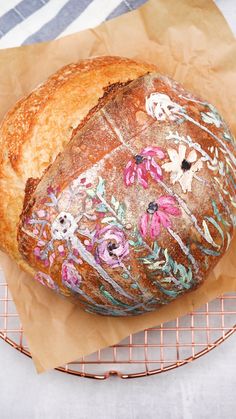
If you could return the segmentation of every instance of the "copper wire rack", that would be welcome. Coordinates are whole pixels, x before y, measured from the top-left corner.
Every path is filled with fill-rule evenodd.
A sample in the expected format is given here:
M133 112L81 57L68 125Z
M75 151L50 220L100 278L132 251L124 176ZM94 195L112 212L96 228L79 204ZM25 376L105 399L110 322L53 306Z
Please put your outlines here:
M103 380L112 375L116 375L121 378L133 378L162 373L188 363L207 353L220 344L236 331L236 326L236 292L219 297L211 302L206 304L199 309L175 320L143 331L129 336L118 344L98 351L81 359L58 368L57 370L78 376ZM0 271L0 338L27 356L31 356L20 320L6 282Z

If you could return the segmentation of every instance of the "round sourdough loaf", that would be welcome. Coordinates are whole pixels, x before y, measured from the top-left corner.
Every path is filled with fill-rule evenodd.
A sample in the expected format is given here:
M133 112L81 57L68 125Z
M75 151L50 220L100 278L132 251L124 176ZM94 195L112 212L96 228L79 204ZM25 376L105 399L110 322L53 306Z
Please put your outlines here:
M177 83L167 77L161 76L143 65L141 73L114 81L104 93L101 86L93 108L91 102L84 113L76 114L76 106L69 112L69 91L66 99L62 92L60 98L64 104L63 108L53 100L51 104L50 117L39 117L34 127L37 137L37 148L32 133L20 165L13 156L23 156L11 140L6 142L12 145L9 161L3 165L15 173L14 186L19 177L20 201L14 220L14 229L6 210L5 218L14 231L13 238L7 240L2 231L4 247L14 255L20 265L46 286L82 305L86 311L106 315L121 316L136 315L156 309L199 285L227 250L233 236L235 221L234 209L236 205L235 194L236 181L235 174L236 158L234 138L214 106L193 96ZM87 91L92 96L91 77L86 85L81 84L80 89L85 91L83 98L86 103ZM9 195L8 180L5 172L1 179L5 186L5 193ZM20 186L27 181L22 213L19 218L24 193ZM18 252L15 231L18 222L18 229ZM47 134L40 136L37 132L44 129ZM11 191L12 206L17 207ZM122 61L127 70L130 61ZM71 123L73 112L75 123ZM36 167L29 170L28 165Z

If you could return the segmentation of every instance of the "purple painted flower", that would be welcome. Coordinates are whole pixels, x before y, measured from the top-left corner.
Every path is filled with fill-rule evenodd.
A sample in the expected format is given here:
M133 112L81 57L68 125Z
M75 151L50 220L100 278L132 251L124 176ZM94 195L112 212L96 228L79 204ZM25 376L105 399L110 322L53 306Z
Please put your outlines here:
M81 276L75 267L71 262L65 261L64 260L62 267L61 276L62 274L62 281L64 285L74 291L78 290L80 286L82 278Z
M129 253L129 245L127 240L126 240L124 232L117 227L113 226L107 226L97 231L93 239L93 243L97 243L96 251L95 252L95 257L98 263L104 262L108 265L112 267L112 268L119 267L122 261Z
M152 239L154 239L159 235L161 230L161 226L165 228L171 227L171 223L170 216L174 216L178 217L181 215L181 211L176 205L175 199L171 196L162 196L155 201L149 203L146 213L141 216L139 225L139 229L142 236L146 237L149 232Z
M162 159L166 156L163 151L160 147L152 146L154 147L148 146L141 151L140 154L135 155L133 159L129 161L124 171L124 180L127 187L133 184L136 177L139 184L140 183L144 188L148 188L148 173L157 183L162 177L162 170L160 166L156 162L154 158L155 157Z

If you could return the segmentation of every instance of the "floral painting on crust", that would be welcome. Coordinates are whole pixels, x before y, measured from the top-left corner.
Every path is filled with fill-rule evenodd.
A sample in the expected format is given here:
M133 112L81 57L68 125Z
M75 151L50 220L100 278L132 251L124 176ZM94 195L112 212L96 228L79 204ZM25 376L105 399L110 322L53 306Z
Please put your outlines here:
M111 192L106 190L106 181L101 175L95 179L85 173L77 178L62 192L49 187L48 192L47 210L39 209L28 222L30 234L37 238L37 245L34 249L34 257L42 267L51 272L51 276L41 270L36 275L36 279L50 288L54 288L60 293L65 289L74 296L77 294L87 311L101 314L126 316L150 311L175 298L201 281L201 266L195 256L195 249L201 252L203 265L207 269L211 257L220 256L231 240L230 227L236 223L232 208L236 207L235 196L236 187L232 173L236 165L235 157L227 145L227 133L217 137L212 127L223 129L223 123L216 110L207 103L205 111L200 114L201 120L196 120L188 112L187 106L181 105L162 92L153 92L146 98L145 107L147 115L161 125L171 121L174 129L166 134L165 147L159 145L157 141L140 149L127 147L128 154L118 175L127 192L131 190L144 191L138 217L127 213L126 203L116 196L116 191ZM200 221L188 203L198 185L208 186L212 187L219 200L221 207L212 198L211 205L214 217L206 213ZM184 135L179 127L187 121L212 137L215 145L205 149L189 135ZM101 279L96 290L96 294L102 302L98 303L86 290L86 268L88 264ZM182 235L178 227L182 220L186 220L195 232L190 240L187 234ZM52 277L57 267L58 260L61 260L61 282L57 284ZM132 266L132 257L139 261L140 273ZM212 172L211 184L205 176L206 169ZM173 245L181 251L181 257L176 259ZM163 246L167 236L172 244L170 248ZM151 199L146 199L149 189L152 194ZM145 282L141 277L140 272L145 272ZM191 101L191 96L185 100Z

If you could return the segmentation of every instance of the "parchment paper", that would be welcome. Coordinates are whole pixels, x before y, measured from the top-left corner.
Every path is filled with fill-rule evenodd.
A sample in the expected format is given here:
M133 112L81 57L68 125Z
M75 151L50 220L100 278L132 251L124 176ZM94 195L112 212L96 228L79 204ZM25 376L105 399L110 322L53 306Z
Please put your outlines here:
M65 64L96 55L118 55L145 60L157 65L161 73L169 75L184 84L184 86L215 105L226 119L235 135L236 131L236 41L222 15L211 0L151 0L140 9L105 23L95 29L86 31L51 42L0 51L0 118L18 98L27 93L52 73ZM168 321L184 314L225 292L236 291L236 237L226 254L203 285L197 290L182 297L158 311L131 318L110 318L86 313L68 301L59 297L50 290L45 288L21 271L7 255L0 253L0 263L3 268L12 295L19 313L37 371L41 372L66 363L93 352L100 348L117 343L131 333Z

